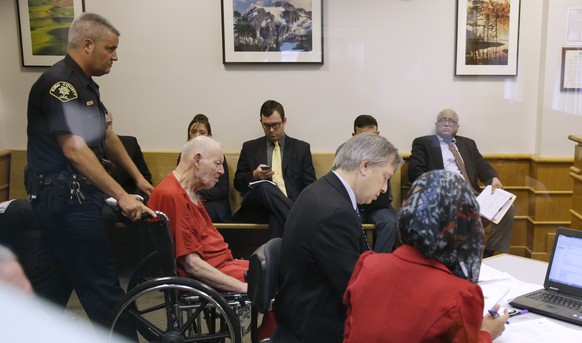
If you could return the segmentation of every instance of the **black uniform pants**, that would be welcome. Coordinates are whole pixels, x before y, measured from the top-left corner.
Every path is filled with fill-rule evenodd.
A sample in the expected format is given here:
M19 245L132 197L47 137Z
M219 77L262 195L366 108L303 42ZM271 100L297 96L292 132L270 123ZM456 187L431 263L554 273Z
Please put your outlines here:
M42 228L41 240L37 257L37 267L31 280L36 293L60 306L65 308L73 289L77 294L81 303L91 321L105 326L117 303L124 294L119 282L118 276L110 245L108 241L101 215L104 202L103 196L96 189L83 191L85 198L80 205L76 197L67 201L62 214L56 214L50 211L48 204L47 188L40 190L37 198L32 203L33 209Z

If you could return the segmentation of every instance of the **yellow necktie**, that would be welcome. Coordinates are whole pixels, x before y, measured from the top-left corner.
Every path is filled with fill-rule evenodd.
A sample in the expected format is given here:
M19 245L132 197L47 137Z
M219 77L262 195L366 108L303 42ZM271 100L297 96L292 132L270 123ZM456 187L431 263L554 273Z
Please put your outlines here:
M287 196L285 184L283 176L282 165L282 161L280 147L279 143L275 141L272 156L272 170L274 171L273 180L284 194Z

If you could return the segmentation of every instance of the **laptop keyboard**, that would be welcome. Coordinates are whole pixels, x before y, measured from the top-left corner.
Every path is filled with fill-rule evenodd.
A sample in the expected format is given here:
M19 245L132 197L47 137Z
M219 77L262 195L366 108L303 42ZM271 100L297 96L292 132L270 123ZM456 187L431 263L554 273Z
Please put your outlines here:
M574 310L582 311L582 301L569 297L551 292L547 292L542 291L542 292L535 293L526 297L528 298L555 305Z

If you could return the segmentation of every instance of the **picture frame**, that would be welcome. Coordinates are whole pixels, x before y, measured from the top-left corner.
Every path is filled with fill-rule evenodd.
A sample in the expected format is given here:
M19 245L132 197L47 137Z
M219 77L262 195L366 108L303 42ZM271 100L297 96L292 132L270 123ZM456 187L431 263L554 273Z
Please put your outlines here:
M84 0L56 0L52 1L18 0L17 4L18 8L21 43L22 59L23 66L51 66L66 55L68 29L73 19L85 10Z
M561 91L574 91L578 92L582 91L582 47L562 47L561 72Z
M323 64L323 0L288 0L284 2L292 7L273 6L284 3L276 0L222 0L221 12L222 18L223 64L238 64L243 63L266 64Z
M471 0L457 0L456 58L455 75L494 75L517 76L519 39L520 0L484 0L480 2L475 2Z

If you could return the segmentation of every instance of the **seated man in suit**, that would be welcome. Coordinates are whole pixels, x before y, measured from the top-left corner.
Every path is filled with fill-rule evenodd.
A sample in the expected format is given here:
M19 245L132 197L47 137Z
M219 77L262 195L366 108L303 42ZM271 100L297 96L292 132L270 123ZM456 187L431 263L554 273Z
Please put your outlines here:
M266 135L244 143L241 150L234 179L234 187L244 195L240 209L233 215L233 220L237 222L269 223L271 237L281 237L289 211L293 203L303 189L314 181L316 177L309 144L286 135L284 130L287 119L282 105L275 100L267 100L260 108L260 122ZM259 183L250 188L249 183L263 180L272 180L276 186L269 182Z
M364 204L358 205L360 216L363 223L370 223L375 225L376 235L373 251L389 253L393 251L397 229L397 213L391 205L393 198L390 181L389 179L388 184L388 189L385 193L381 193L376 200L374 200L369 204ZM378 130L378 124L376 120L373 116L364 114L357 117L354 121L354 131L351 136L365 132L370 132L376 134L381 134Z
M29 202L23 199L15 199L0 203L0 244L3 244L12 250L17 256L27 275L31 275L35 265L36 255L40 240L40 229L33 210Z
M493 190L503 187L496 172L492 167L482 156L473 140L462 136L457 136L459 125L459 116L453 109L444 109L437 116L435 124L436 134L417 138L413 141L411 155L409 159L408 177L411 183L424 173L431 170L440 169L450 170L462 176L471 187L474 193L478 194L481 190L478 184L478 180L487 185L491 185ZM492 224L491 231L485 247L484 257L489 257L496 251L508 253L511 240L515 209L513 204L498 224ZM489 224L488 220L482 218L484 228Z
M281 248L280 280L281 284L275 302L275 314L278 326L273 342L341 342L347 307L341 301L356 262L361 253L370 249L357 212L357 204L368 204L388 189L388 182L402 161L397 149L385 138L371 133L361 133L350 138L337 152L331 171L310 185L299 195L288 217Z
M135 163L140 172L149 183L152 183L152 175L146 163L140 146L136 137L130 136L122 136L118 136L133 162ZM147 196L138 189L134 181L126 171L114 164L112 164L110 170L110 174L129 194L137 194L145 198Z
M107 206L103 206L102 217L105 227L110 237L114 234L114 225L119 222L124 223L131 232L133 253L135 262L139 262L146 254L142 235L136 231L136 226L133 225L133 222L126 217L118 210L106 205ZM130 136L124 136L118 135L119 138L129 156L145 179L152 185L152 175L146 163L141 149L136 137ZM147 203L147 195L139 190L132 177L126 171L115 164L108 164L108 171L114 180L118 182L127 193L142 196L144 204Z

